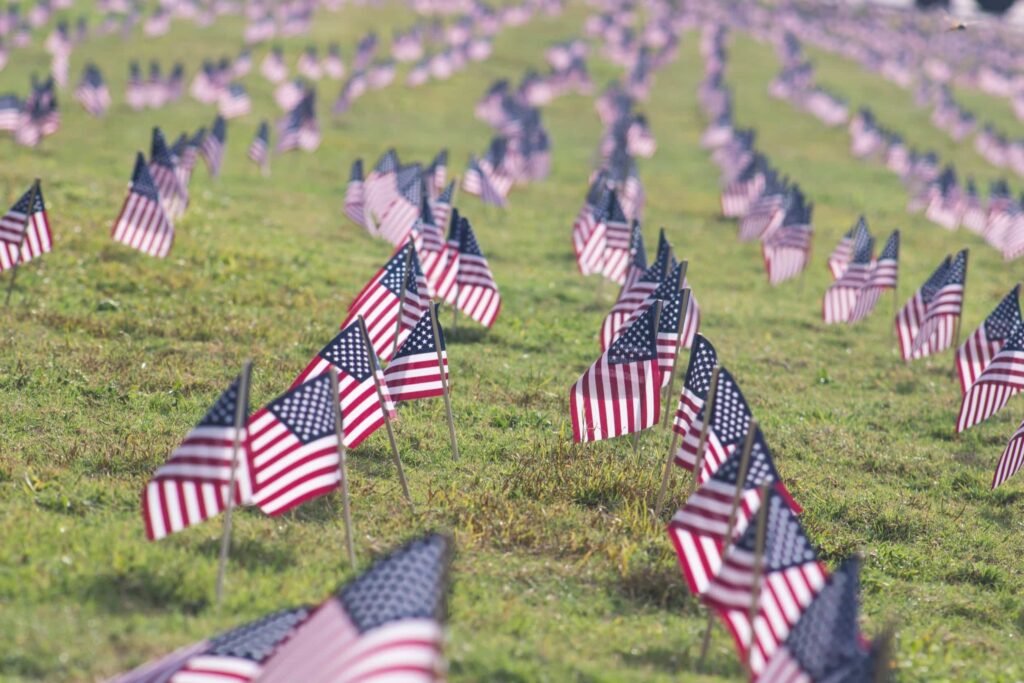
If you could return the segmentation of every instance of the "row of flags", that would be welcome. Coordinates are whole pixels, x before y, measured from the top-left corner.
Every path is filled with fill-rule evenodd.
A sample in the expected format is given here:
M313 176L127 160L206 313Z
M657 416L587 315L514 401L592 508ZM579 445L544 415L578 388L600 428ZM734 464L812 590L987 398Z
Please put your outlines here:
M56 93L56 83L52 77L40 82L33 74L30 85L30 94L23 101L16 94L0 94L0 131L10 132L16 144L31 147L38 145L42 139L54 134L60 129L61 119Z
M780 38L777 49L782 65L782 69L769 85L769 94L778 99L782 99L814 116L827 126L836 127L846 124L849 118L849 109L845 100L827 89L815 83L812 64L804 57L800 43L792 33L786 32Z

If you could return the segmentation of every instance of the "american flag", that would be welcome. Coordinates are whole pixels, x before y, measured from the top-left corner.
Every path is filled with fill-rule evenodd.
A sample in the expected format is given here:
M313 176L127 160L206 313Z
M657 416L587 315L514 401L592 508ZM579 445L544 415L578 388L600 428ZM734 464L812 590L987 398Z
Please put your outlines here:
M342 413L344 444L347 448L354 448L385 423L385 409L390 417L394 417L394 406L389 396L380 367L375 356L372 368L368 353L358 321L346 327L317 354L293 383L294 387L327 373L333 365L337 370L339 377L339 396ZM380 382L384 398L383 405L376 389L374 373Z
M275 46L267 54L261 63L260 70L263 76L273 83L279 83L287 78L288 72L287 67L283 58L282 48Z
M630 244L630 252L631 256L623 285L623 291L631 288L648 267L647 260L646 250L640 223L636 220L632 221Z
M956 352L956 360L962 395L966 393L1002 347L1010 334L1022 321L1019 302L1020 285L1018 284L1009 292L983 322L966 340Z
M736 536L743 533L761 505L760 487L767 481L781 487L781 479L759 428L754 438L746 470L743 470L742 455L739 451L734 453L690 496L685 505L676 512L668 526L668 533L674 545L690 591L697 596L704 593L721 568L723 551L733 542Z
M874 240L865 230L855 233L851 259L845 264L845 268L827 290L823 299L823 319L826 324L831 324L847 322L861 292L869 281L873 256Z
M366 219L376 219L383 215L384 211L395 197L397 193L395 181L399 165L399 159L394 149L389 149L382 156L364 182L366 205Z
M149 171L157 188L161 203L168 217L172 220L176 220L184 215L188 202L188 192L180 183L176 168L176 162L167 146L165 137L158 127L153 129L149 167Z
M239 376L218 399L205 416L172 453L166 462L157 469L142 494L142 512L148 540L158 540L215 516L227 508L232 465L236 462L235 483L235 504L248 504L252 503L253 479L248 456L248 441L246 428L236 429L236 419L240 410L243 421L248 419L248 392L242 390L243 377ZM236 441L238 448L237 459L235 454Z
M489 328L493 325L501 309L501 297L486 259L481 250L477 239L468 219L461 216L459 230L459 241L457 254L453 254L451 261L457 269L456 284L457 292L456 307L477 323Z
M684 439L689 432L699 434L700 428L693 425L700 423L700 418L709 390L713 371L718 362L717 352L711 343L704 336L697 334L694 339L672 429ZM676 463L685 468L692 470L695 464L695 456L684 456L681 449L677 454ZM697 449L697 444L694 440L692 447L693 454Z
M623 211L616 192L612 190L607 193L607 203L601 217L604 227L604 247L602 275L613 282L621 285L625 282L626 274L630 262L632 234L630 223Z
M858 296L853 308L850 313L848 322L853 323L864 319L873 311L882 293L886 290L894 290L898 284L899 252L900 234L898 230L891 233L878 259L873 263L868 277Z
M428 170L428 174L430 193L433 196L437 195L443 191L447 182L447 173L448 153L447 149L442 149L435 157Z
M262 169L267 169L269 165L269 126L268 122L264 120L260 125L250 145L247 156Z
M943 281L939 286L926 308L911 349L911 358L919 358L940 352L953 344L954 336L961 314L967 267L968 250L961 251L954 257Z
M808 261L814 229L808 224L793 224L782 226L762 240L762 254L768 278L770 284L777 285L802 273Z
M1024 422L1022 422L1013 435L1001 455L994 473L992 484L993 489L999 486L1019 470L1024 463Z
M365 205L365 185L363 177L363 163L361 159L356 159L351 166L346 192L344 206L344 214L359 226L366 226L364 211Z
M81 81L75 91L75 97L91 116L103 116L111 104L111 97L107 86L98 67L90 63L86 67Z
M661 309L660 303L648 308L602 355L580 378L570 390L570 409L575 442L597 441L639 431L654 426L659 419L661 376L657 360L656 321Z
M442 377L438 359L438 350L435 344L431 316L429 309L421 317L412 331L402 344L384 372L384 376L391 396L395 402L439 396L443 395ZM441 356L444 366L444 382L448 377L448 364L443 331L438 323Z
M1017 323L1013 330L1009 332L1003 345L973 383L963 397L957 423L957 432L961 432L987 419L1004 407L1010 398L1024 389L1024 323Z
M224 118L218 115L215 120L210 134L204 136L200 150L200 154L204 160L212 177L219 176L223 159L226 136L226 122Z
M434 683L445 679L442 655L443 632L442 623L447 592L450 543L444 536L433 534L411 542L377 562L366 572L318 607L296 632L266 663L259 679L260 683L336 683L340 681L358 681L362 683L383 683L400 680L409 683Z
M741 242L752 241L777 228L785 215L785 196L781 187L777 187L768 191L752 203L745 215L741 218L738 233L738 237Z
M859 628L858 619L860 595L860 560L852 557L829 577L824 586L807 607L784 641L769 660L757 680L762 683L801 683L805 681L861 681L876 680L873 675L861 676L848 676L849 670L872 660L872 654L863 641ZM865 673L871 674L871 666Z
M455 181L450 181L431 203L431 208L434 218L435 225L442 226L448 221L452 210L455 187Z
M419 240L417 244L417 252L428 283L428 294L435 296L450 304L455 304L457 269L457 259L451 268L449 262L458 251L458 239L454 240L454 246L447 242L438 215L433 213L430 217L434 220L421 220L428 216L424 211L421 219ZM452 231L457 233L461 218L457 209L452 208L449 218Z
M697 482L702 483L717 470L721 463L740 447L749 429L752 413L739 387L727 369L720 367L715 398L700 471L696 476ZM699 458L700 435L708 410L707 389L704 389L704 399L700 401L700 408L695 412L692 406L696 403L691 396L688 411L697 413L692 419L687 413L681 421L679 411L673 428L682 435L675 457L675 463L686 469L693 470ZM699 366L701 380L693 380L704 382L705 369L708 359L703 358ZM687 390L684 383L684 395Z
M52 236L41 189L36 186L26 191L22 196L0 219L0 273L13 267L17 264L23 264L43 254L52 251ZM33 199L33 188L36 194Z
M289 639L295 632L296 628L308 618L310 610L304 607L278 611L213 638L182 648L168 656L113 679L108 683L248 683L256 679L263 670L263 665L282 643Z
M837 279L842 275L855 252L857 245L862 244L864 239L870 237L863 216L861 216L856 224L846 233L830 255L827 264L833 279Z
M166 257L170 250L174 239L174 227L162 207L158 191L141 152L138 152L127 197L112 230L112 239L154 257Z
M328 493L340 485L341 479L336 405L329 374L322 374L296 386L252 415L248 424L251 463L254 488L253 502L267 515L278 515L311 499Z
M231 83L224 91L220 93L218 100L218 110L220 115L226 119L236 118L250 114L252 107L251 99L243 85L236 83Z
M663 231L659 239L659 248L655 262L641 275L633 283L628 289L623 288L611 310L603 321L600 335L601 349L606 350L616 338L618 334L628 320L649 301L652 294L662 283L668 271L678 265Z
M910 360L914 339L925 316L928 306L945 280L952 260L948 254L936 269L925 282L904 305L897 315L895 323L901 356L904 360Z
M606 187L606 175L602 171L594 179L588 191L587 196L573 225L572 238L578 267L581 274L588 275L601 272L605 250L605 228L603 217L606 204L604 198L608 191Z
M19 125L20 115L23 105L21 101L16 95L0 95L0 130L12 132L16 130Z
M349 313L342 327L346 327L361 315L365 320L371 344L379 358L388 360L394 351L396 335L400 344L416 324L428 305L427 292L421 292L416 274L419 264L412 241L407 241L370 280L349 306ZM399 324L400 308L402 318Z
M378 226L378 232L383 238L396 245L401 244L408 236L419 216L424 195L421 169L418 163L398 169L395 180L397 191L393 199L381 215Z
M476 157L471 157L468 163L466 172L463 178L462 189L469 194L477 196L485 203L500 207L506 207L505 197L492 182L493 177L483 171Z
M756 557L757 522L751 521L744 532L725 554L719 573L709 584L701 599L710 607L716 610L725 621L734 638L742 659L748 661L755 678L760 673L814 598L825 585L826 572L795 514L783 495L770 488L759 512L765 515L763 555ZM751 610L755 615L752 623L750 617ZM754 567L760 563L760 572Z

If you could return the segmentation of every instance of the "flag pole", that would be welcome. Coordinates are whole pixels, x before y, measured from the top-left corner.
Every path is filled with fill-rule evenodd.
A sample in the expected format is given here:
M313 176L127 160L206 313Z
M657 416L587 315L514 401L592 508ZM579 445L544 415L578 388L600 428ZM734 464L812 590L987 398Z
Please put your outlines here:
M404 310L409 272L411 265L411 260L414 247L413 243L411 239L407 242L406 253L403 267L398 312L395 335L391 355L392 359L397 352L399 343L399 338L402 327L402 317Z
M252 364L252 360L247 360L243 365L237 398L234 425L235 430L233 443L232 456L226 507L222 533L219 561L215 587L216 602L220 606L223 596L223 583L229 551L232 528L232 518L235 501L236 482L239 454L241 447L241 436L247 416L246 414L249 401L249 393Z
M347 449L344 444L343 419L340 403L340 392L337 368L331 366L330 373L333 401L335 408L336 435L338 440L339 469L341 478L341 488L343 508L343 518L346 535L346 548L349 561L353 569L356 567L350 501L349 482L347 472Z
M36 178L31 188L30 193L28 209L24 223L22 234L16 251L15 258L12 268L12 273L5 299L5 309L9 307L10 301L13 293L21 259L21 254L27 235L30 223L32 222L34 214L34 207L40 188L40 179Z
M402 465L390 417L377 371L378 363L370 341L363 316L359 315L358 320L378 397L381 410L383 414L387 433L389 440L393 459L404 496L412 510L413 505L407 482Z
M677 365L680 346L690 299L690 289L685 287L682 291L682 299L680 312L679 325L667 396L664 414L662 422L665 427L670 429L669 417L674 386L674 377ZM678 434L673 430L669 451L665 463L662 480L655 506L655 519L659 516L670 476ZM683 261L679 283L684 282L687 261Z
M763 584L763 569L765 549L765 541L768 506L768 496L771 484L768 480L760 485L761 506L759 510L756 534L753 576L752 596L748 616L750 627L750 639L747 645L747 655L745 663L746 668L750 672L753 653L756 630L754 626L759 609Z
M431 299L430 306L430 315L434 340L441 380L446 413L447 417L453 460L459 460L459 453L450 398L450 389L444 359L442 355L439 325L437 319L437 307Z
M705 453L714 407L716 401L718 380L721 366L716 364L712 371L708 393L705 402L706 409L705 414L705 419L701 427L693 476L688 495L692 495L696 488L705 457Z
M751 419L742 449L738 477L726 530L720 554L723 559L732 543L732 539L735 529L737 515L740 501L747 476L754 437L758 429L757 419ZM709 612L707 626L702 643L700 656L698 662L698 671L702 668L705 661L710 643L710 638L714 623L714 614Z

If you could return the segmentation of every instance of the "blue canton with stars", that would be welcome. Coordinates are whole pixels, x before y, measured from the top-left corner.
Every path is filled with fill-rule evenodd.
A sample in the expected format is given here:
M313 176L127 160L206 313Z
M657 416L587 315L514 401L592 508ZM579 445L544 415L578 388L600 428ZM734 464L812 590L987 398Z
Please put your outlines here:
M367 351L358 321L349 324L327 345L322 349L318 355L357 381L361 382L371 377L371 368L367 355Z
M449 554L449 541L442 536L435 534L411 542L376 563L365 573L343 588L337 598L356 627L363 633L391 622L406 619L440 619L445 600Z
M750 490L758 487L765 482L778 482L780 478L776 469L769 449L764 439L763 433L758 428L753 442L743 489ZM728 484L736 484L739 478L742 455L740 451L736 449L720 466L714 473L711 478L717 481Z
M705 400L709 390L711 377L714 368L717 363L717 354L712 344L701 334L696 334L694 340L684 381L685 387L692 393Z
M286 393L268 405L268 410L276 417L304 444L317 440L336 433L336 411L335 404L338 399L333 395L330 376L325 374L307 382Z
M633 267L642 270L647 269L647 256L641 227L639 222L634 219L632 223L630 245L630 250L633 255L632 262Z
M889 237L878 259L880 261L886 260L897 261L899 256L899 252L900 232L896 229Z
M947 273L944 285L948 285L957 284L961 285L965 284L968 254L968 250L964 249L956 254Z
M946 256L944 260L936 269L921 287L921 296L923 304L928 304L934 297L939 288L944 284L951 262L950 256Z
M351 182L363 180L363 164L362 159L356 159L352 164L350 171L349 181Z
M436 348L434 343L433 332L429 311L422 315L416 325L402 344L394 358L410 356L426 353L436 354ZM438 329L443 351L445 346L442 332L439 325Z
M132 177L131 186L131 192L142 196L152 201L159 201L159 193L144 160L142 153L140 151L137 155L136 162Z
M723 366L719 372L718 381L712 415L711 426L722 445L732 445L740 443L745 437L752 418L752 414L738 385L728 371ZM706 402L701 413L703 419L707 412L708 406Z
M483 255L470 223L467 218L462 218L460 225L460 235L459 252L464 255L483 257Z
M32 193L32 188L29 188L11 208L10 210L24 214L33 214L45 211L45 208L41 191L37 192L35 197L34 204L31 211L29 209L29 204Z
M271 656L279 645L295 631L296 627L306 620L309 615L308 607L300 607L277 612L227 632L213 639L208 650L204 654L208 656L234 657L261 663Z
M151 161L163 167L174 170L175 163L167 144L163 133L159 127L153 129L151 148Z
M986 319L983 324L988 341L997 341L1002 340L1009 336L1014 327L1021 322L1021 317L1019 303L1019 295L1020 285L1018 284L1009 292Z
M653 302L641 316L637 318L623 334L609 347L607 357L609 363L619 364L656 359L657 354L654 324L654 316L658 306Z
M865 654L860 645L858 635L859 583L860 561L855 557L846 561L828 580L826 584L806 609L788 636L785 644L791 655L813 681L825 681L832 672L845 667Z
M398 167L398 158L394 149L389 149L378 161L373 170L379 174L387 174L394 173Z
M221 395L216 403L212 406L199 424L201 426L233 427L238 403L241 379L239 375ZM248 415L248 404L243 408L243 417Z
M817 554L795 514L780 494L773 488L769 490L767 500L762 501L762 505L767 505L764 545L763 572L767 574L781 571L817 560ZM756 552L756 540L758 521L752 520L741 537L736 541L736 547L751 553Z

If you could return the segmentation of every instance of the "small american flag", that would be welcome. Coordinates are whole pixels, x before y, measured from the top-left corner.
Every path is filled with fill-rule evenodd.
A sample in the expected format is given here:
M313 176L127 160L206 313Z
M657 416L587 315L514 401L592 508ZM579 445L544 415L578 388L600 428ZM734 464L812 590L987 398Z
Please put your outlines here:
M570 390L570 408L575 442L597 441L635 432L654 426L659 419L661 375L658 365L655 320L660 311L660 304L648 308L602 355L580 378Z
M395 402L433 397L443 395L442 377L438 359L438 350L435 344L430 312L426 311L422 316L412 331L402 344L384 372L384 376L391 396ZM441 356L444 366L444 382L448 377L448 364L443 331L438 323Z
M428 170L429 186L430 192L432 196L436 196L443 191L447 183L447 173L448 153L447 149L442 149L435 157Z
M158 127L153 129L151 147L149 170L153 180L157 187L161 203L168 217L172 220L177 220L184 215L188 202L188 192L180 183L176 168L177 164L168 147L162 131Z
M253 500L267 515L278 515L311 499L328 493L339 486L341 479L336 405L330 376L325 374L294 387L254 414L248 422L251 464L255 490Z
M105 114L111 103L109 90L98 67L90 63L85 68L82 79L75 91L75 97L90 115L98 117Z
M477 196L485 203L500 207L506 207L505 197L493 183L494 176L485 172L481 167L479 161L474 157L470 157L463 180L462 189L469 194Z
M1018 323L1007 336L1004 344L973 383L963 397L957 423L957 432L961 432L987 419L1004 407L1011 397L1024 390L1024 323Z
M856 557L845 561L835 573L828 577L826 584L807 607L784 641L767 663L757 680L766 683L797 683L803 681L874 681L870 665L865 672L869 675L848 676L850 669L870 662L872 654L863 642L858 623L860 595L860 561Z
M951 256L947 256L925 282L904 305L897 315L895 323L900 351L903 359L908 360L911 356L914 339L926 314L926 310L939 288L945 280L952 261Z
M709 607L718 611L731 631L742 659L750 662L750 669L757 677L814 598L825 585L826 572L795 514L783 495L770 488L766 499L761 504L766 518L763 555L760 559L761 571L755 574L757 523L752 521L733 546L726 552L720 572L710 583L702 599ZM755 580L761 584L753 622L749 614L754 600Z
M956 360L962 395L966 393L1002 347L1009 335L1022 321L1019 302L1020 285L1018 284L1010 291L956 352Z
M226 139L226 122L224 118L218 115L215 120L210 134L204 136L200 150L200 154L204 160L212 177L219 177L224 154L224 147Z
M361 159L356 159L351 166L349 178L346 190L344 209L346 216L358 225L366 227L364 212L365 204L365 186L363 176L363 163Z
M717 470L721 463L740 447L749 428L752 413L738 385L728 371L723 367L719 371L716 393L701 469L697 476L698 483L702 483ZM700 433L707 415L708 405L705 399L697 415L689 421L689 429L682 436L675 458L676 464L692 471L696 465L699 455ZM677 415L676 431L681 430ZM706 358L702 363L706 367Z
M266 170L269 166L269 126L268 122L264 120L260 125L250 145L247 157L262 169Z
M628 320L649 301L652 293L657 290L665 278L666 271L677 265L669 243L662 232L659 241L658 254L654 263L641 275L637 278L628 289L623 288L611 310L603 321L600 335L601 349L606 350L616 338ZM672 266L667 265L669 258Z
M870 237L863 215L854 226L846 233L830 255L827 264L833 279L838 279L846 269L847 265L855 253L857 245L862 244L865 239Z
M112 230L112 239L154 257L166 257L170 250L174 239L174 227L162 207L158 191L141 152L138 152L127 197Z
M645 271L648 267L646 250L640 222L633 219L631 228L630 249L631 256L623 285L623 291L629 289Z
M890 235L881 253L870 269L870 273L849 316L848 322L853 323L864 319L873 311L883 291L895 289L898 283L899 253L900 234L898 230Z
M847 322L861 292L868 282L873 258L874 240L865 230L855 232L852 259L847 262L844 269L826 292L823 301L823 319L826 324L842 323Z
M213 638L181 649L164 658L112 679L108 683L248 683L256 679L263 670L263 665L282 643L289 639L295 632L296 628L308 618L310 610L304 607L278 611Z
M251 98L243 85L236 83L230 83L225 90L221 92L218 98L218 110L220 115L226 119L236 118L247 115L251 112L252 106Z
M992 488L996 488L1019 470L1024 463L1024 422L1022 422L1008 443L999 460L993 477Z
M457 290L456 307L477 323L489 328L493 325L500 311L502 300L487 261L481 250L477 239L468 219L462 217L460 221L458 250L452 260L457 268L456 286Z
M364 185L366 202L367 218L382 216L387 207L395 197L397 193L395 181L399 165L399 159L394 149L389 149L379 160L371 172L366 178Z
M327 374L332 366L338 370L339 396L342 413L344 444L347 448L354 448L385 423L385 409L390 417L394 417L395 411L376 357L372 367L359 324L355 322L345 328L318 353L293 383L293 388L315 377ZM384 399L383 406L376 389L374 373L380 383Z
M813 233L811 224L798 224L784 225L766 237L762 243L762 254L768 278L770 284L775 285L797 276L804 271L809 257Z
M451 214L455 189L455 182L451 181L447 185L436 197L431 203L431 211L433 212L434 224L438 226L443 226L448 221Z
M624 212L618 198L617 194L614 190L607 193L607 202L602 215L602 220L604 227L604 247L602 275L613 282L622 285L625 281L631 255L630 250L632 235L631 225Z
M259 679L260 683L336 683L340 681L358 681L362 683L386 683L399 680L409 683L434 683L445 679L441 648L443 641L442 623L447 592L450 543L445 537L434 534L411 542L377 562L366 572L318 607L296 632L266 663Z
M683 438L692 432L695 435L699 434L699 426L695 428L695 424L700 424L700 418L709 390L713 371L718 362L717 353L714 347L704 336L697 334L694 340L673 424L673 430ZM681 449L676 456L676 463L684 468L692 470L695 465L696 458L692 454L687 457ZM694 439L691 450L695 454L698 445Z
M574 222L572 233L573 246L579 271L584 276L601 272L605 250L605 228L603 217L606 204L604 197L608 192L606 185L607 175L603 171L595 177L588 191L587 196Z
M424 195L421 168L417 163L400 169L396 175L397 192L392 200L380 216L378 232L383 238L396 245L405 241L420 215L420 211Z
M227 507L232 464L236 462L235 483L235 504L250 504L253 492L252 475L247 455L248 441L246 428L236 429L235 420L240 409L244 421L248 416L248 395L241 395L242 376L238 376L199 423L156 471L144 490L142 497L142 512L148 540L157 540L215 516ZM237 461L235 452L236 442L238 447Z
M16 264L23 264L43 254L52 251L52 236L41 189L36 187L28 189L21 197L0 219L0 272L10 269ZM34 201L32 197L34 188L36 192Z
M968 252L965 248L954 257L943 281L928 304L911 348L911 358L919 358L940 352L953 344L955 331L961 315L964 289L966 277Z

